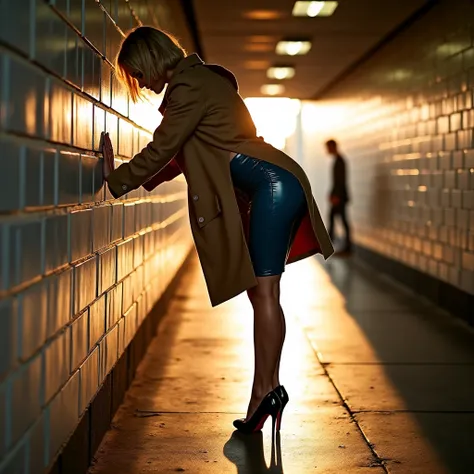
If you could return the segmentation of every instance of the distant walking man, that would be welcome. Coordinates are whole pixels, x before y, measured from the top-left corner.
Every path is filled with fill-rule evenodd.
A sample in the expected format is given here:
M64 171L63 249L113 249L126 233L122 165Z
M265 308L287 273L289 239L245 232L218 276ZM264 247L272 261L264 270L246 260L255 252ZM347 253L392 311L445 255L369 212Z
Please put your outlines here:
M335 216L339 216L345 229L345 241L344 246L337 254L348 254L352 251L351 244L351 233L346 214L346 206L349 201L349 196L347 188L347 173L345 160L339 153L336 140L331 139L325 143L328 154L334 158L333 173L333 182L329 198L331 205L329 225L329 237L334 241L334 224Z

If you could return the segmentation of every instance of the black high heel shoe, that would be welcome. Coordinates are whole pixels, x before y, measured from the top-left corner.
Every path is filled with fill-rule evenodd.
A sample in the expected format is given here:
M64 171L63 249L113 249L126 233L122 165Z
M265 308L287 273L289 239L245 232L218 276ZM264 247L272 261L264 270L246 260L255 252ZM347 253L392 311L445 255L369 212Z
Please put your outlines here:
M261 430L267 418L270 416L272 417L272 435L275 431L276 421L278 413L281 411L281 402L277 394L274 391L270 391L264 398L252 416L248 420L242 419L234 420L233 424L236 429L243 433L253 433Z
M280 431L283 412L283 411L285 407L289 401L289 397L288 394L283 385L279 385L281 386L276 387L273 392L277 395L281 402L281 408L277 416L276 427L276 431Z

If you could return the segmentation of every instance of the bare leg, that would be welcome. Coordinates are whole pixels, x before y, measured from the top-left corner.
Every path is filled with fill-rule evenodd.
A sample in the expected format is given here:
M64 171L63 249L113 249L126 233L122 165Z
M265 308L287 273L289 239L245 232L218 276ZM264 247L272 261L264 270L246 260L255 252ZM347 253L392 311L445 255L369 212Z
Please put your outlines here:
M275 388L280 385L279 375L281 356L282 351L285 338L286 334L286 325L283 310L280 304L279 309L280 307L280 314L282 331L281 338L280 347L280 351L276 368L273 377L273 388Z
M279 303L281 275L265 277L257 277L258 285L247 292L254 311L254 335L255 357L255 371L251 398L247 414L247 419L253 414L265 395L274 388L275 375L278 381L277 367L279 363L284 335L283 314Z

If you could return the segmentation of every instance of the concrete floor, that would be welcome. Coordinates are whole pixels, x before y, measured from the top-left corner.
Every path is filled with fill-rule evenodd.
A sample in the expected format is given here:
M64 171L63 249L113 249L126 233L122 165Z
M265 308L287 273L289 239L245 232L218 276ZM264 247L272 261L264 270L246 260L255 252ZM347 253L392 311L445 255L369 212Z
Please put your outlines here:
M128 474L180 472L218 474L305 474L309 473L342 474L388 473L405 474L474 474L474 336L469 328L395 286L373 271L354 261L334 258L322 265L317 259L309 259L289 266L283 278L282 302L287 318L287 338L284 348L281 378L291 397L283 421L281 435L272 444L269 421L261 434L242 436L233 431L232 420L243 415L247 406L253 373L252 316L245 295L211 310L197 260L191 265L128 394L98 452L90 474Z

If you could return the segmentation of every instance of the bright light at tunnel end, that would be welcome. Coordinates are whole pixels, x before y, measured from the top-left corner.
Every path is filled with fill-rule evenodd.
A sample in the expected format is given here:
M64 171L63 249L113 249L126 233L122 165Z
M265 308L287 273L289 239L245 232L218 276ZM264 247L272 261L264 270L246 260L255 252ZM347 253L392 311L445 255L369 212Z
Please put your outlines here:
M286 141L296 130L297 118L301 109L301 100L284 97L273 98L251 97L244 99L256 126L258 135L262 136L266 142L274 146L279 149L285 149Z

